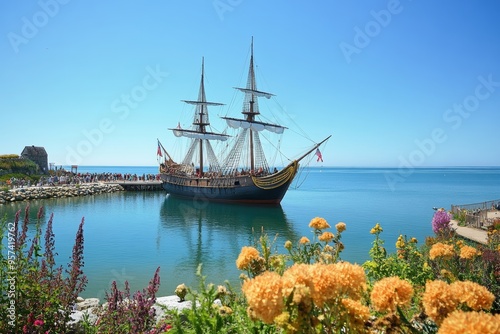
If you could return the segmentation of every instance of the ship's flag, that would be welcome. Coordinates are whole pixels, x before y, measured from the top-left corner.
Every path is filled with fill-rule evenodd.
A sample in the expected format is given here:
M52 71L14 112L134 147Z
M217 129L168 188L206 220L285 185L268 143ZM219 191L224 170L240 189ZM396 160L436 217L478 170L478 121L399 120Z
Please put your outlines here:
M158 141L157 155L161 157L162 157L161 146L160 147L160 142Z
M321 153L319 149L319 147L316 151L315 155L317 156L317 162L321 161L322 163L323 161L322 155Z

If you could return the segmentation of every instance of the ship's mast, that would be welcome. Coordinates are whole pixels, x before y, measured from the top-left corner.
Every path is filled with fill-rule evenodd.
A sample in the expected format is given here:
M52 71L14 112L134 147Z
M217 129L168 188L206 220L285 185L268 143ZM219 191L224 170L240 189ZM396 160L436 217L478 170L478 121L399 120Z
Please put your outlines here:
M200 133L205 133L204 112L205 104L201 104L199 107L200 107L198 129ZM204 87L204 58L202 58L202 68L201 81L200 88L201 102L206 102L206 99ZM203 177L203 140L201 137L199 140L199 154L200 166L199 177Z
M251 49L251 53L249 73L249 87L246 87L252 91L251 98L249 102L249 108L250 106L249 112L246 113L246 120L252 122L255 120L255 115L257 114L254 110L255 96L253 92L256 90L255 77L254 69L253 54L253 38L252 36ZM250 164L250 169L255 170L254 150L253 131L251 128L249 132Z
M229 136L225 134L217 133L210 131L210 125L208 111L208 106L222 106L222 103L212 102L207 102L206 97L204 83L204 58L202 58L202 64L200 85L197 100L181 100L184 102L191 105L195 105L195 110L191 129L182 129L179 124L177 128L171 129L176 137L185 137L193 139L190 147L182 163L183 165L191 167L194 161L194 156L198 156L199 162L199 176L203 176L203 173L205 160L208 156L208 164L216 170L220 170L220 166L210 144L210 140L215 140L226 141ZM206 157L204 151L206 151Z

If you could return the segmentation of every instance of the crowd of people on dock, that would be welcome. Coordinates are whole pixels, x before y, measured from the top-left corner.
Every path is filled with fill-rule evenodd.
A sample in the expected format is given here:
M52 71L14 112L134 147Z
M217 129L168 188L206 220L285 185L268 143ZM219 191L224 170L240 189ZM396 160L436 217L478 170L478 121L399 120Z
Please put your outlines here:
M13 177L6 182L7 186L11 188L21 188L35 186L39 187L44 186L49 186L72 185L88 183L105 182L136 181L160 181L160 174L144 174L140 175L127 173L114 173L106 172L104 173L68 173L63 175L43 176L35 183L28 179L17 178Z

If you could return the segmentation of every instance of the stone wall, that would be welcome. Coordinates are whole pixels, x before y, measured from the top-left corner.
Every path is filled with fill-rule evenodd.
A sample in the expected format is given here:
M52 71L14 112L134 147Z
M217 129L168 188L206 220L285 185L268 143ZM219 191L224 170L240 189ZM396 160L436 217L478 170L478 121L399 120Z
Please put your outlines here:
M117 184L92 183L90 184L69 185L59 186L29 187L12 189L7 191L0 191L0 205L16 201L26 201L36 199L71 197L84 196L122 191L124 190L123 187Z

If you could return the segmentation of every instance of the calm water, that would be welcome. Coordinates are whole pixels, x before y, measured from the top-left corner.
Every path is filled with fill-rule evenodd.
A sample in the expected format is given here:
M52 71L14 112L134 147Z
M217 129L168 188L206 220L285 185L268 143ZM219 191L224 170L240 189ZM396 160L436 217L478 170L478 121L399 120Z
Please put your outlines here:
M122 284L127 279L134 291L146 286L157 267L161 267L160 295L171 295L178 284L183 283L196 287L195 271L199 263L203 263L203 272L209 282L220 284L227 279L237 287L239 273L234 264L242 246L251 245L262 229L273 239L277 235L275 246L279 252L284 253L283 243L287 240L296 241L302 236L313 237L307 223L315 216L325 217L332 226L342 220L348 225L341 239L346 246L342 256L344 260L361 263L368 259L368 251L373 240L370 230L378 221L384 229L382 236L391 252L399 234L415 237L421 242L432 233L430 222L433 214L432 207L444 207L449 209L451 204L464 204L500 199L500 168L447 168L417 169L410 172L396 169L370 168L315 168L305 170L300 174L279 207L259 207L187 201L166 196L164 192L120 193L77 198L32 201L31 206L32 230L34 226L37 209L43 205L47 214L43 219L44 228L50 213L54 213L54 232L56 236L57 263L65 265L69 259L78 225L85 217L85 273L90 281L83 296L103 298L113 279ZM143 174L156 173L156 167L86 167L80 166L78 172L114 172ZM0 206L0 213L11 221L16 210L25 208L26 202Z

